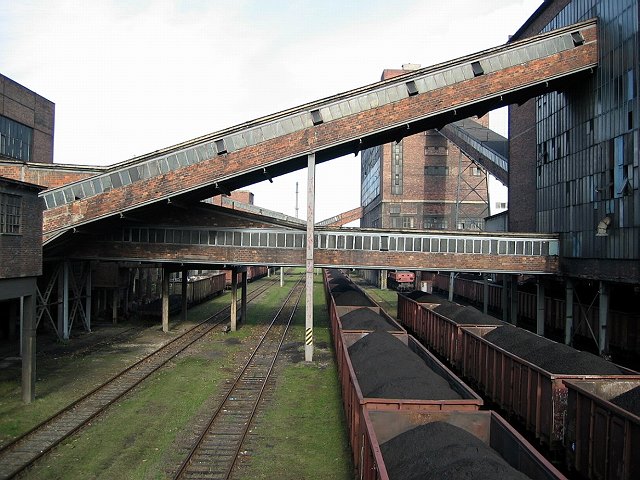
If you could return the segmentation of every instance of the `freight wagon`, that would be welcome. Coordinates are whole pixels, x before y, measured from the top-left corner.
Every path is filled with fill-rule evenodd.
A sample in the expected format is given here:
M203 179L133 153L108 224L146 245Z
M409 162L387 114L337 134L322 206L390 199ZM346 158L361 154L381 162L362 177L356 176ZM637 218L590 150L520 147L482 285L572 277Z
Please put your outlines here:
M581 352L519 328L498 321L498 325L468 325L457 321L469 307L448 308L447 317L437 313L438 301L446 304L446 300L425 296L423 292L398 296L399 322L413 332L428 346L438 352L450 365L454 365L465 379L531 433L557 457L564 456L569 467L592 479L624 479L637 478L637 456L632 453L640 441L640 432L633 429L637 422L613 420L622 408L610 404L606 398L594 399L597 395L593 392L583 394L587 384L593 391L598 390L593 385L607 385L611 392L614 385L640 385L640 374L585 352ZM626 411L625 416L637 419L636 415ZM491 316L487 322L496 321ZM628 476L631 470L635 476Z
M399 291L410 291L414 289L415 275L413 272L405 271L392 271L387 273L387 286L392 289Z
M561 473L499 415L493 411L450 411L428 412L386 411L366 411L362 412L365 429L362 452L362 474L359 478L366 480L393 480L401 478L400 474L393 476L400 463L402 477L419 478L424 473L425 478L455 478L452 472L472 474L463 478L510 478L521 473L529 478L542 480L566 479ZM424 441L418 442L412 441L421 434ZM466 466L471 472L463 471ZM403 441L403 435L409 438Z
M264 266L247 266L247 283L252 281L263 277L267 275L268 267ZM225 270L225 282L226 288L231 288L232 282L232 270ZM241 284L242 274L238 272L237 277L237 284L240 285Z
M608 324L608 340L610 348L636 355L640 354L640 314L610 310ZM558 331L564 331L566 320L566 300L546 296L544 303L545 328ZM483 306L484 298L484 282L457 277L454 284L454 295L476 305ZM592 338L592 332L598 332L598 309L581 309L579 304L575 303L573 308L575 313L581 311L585 321L574 323L575 335L586 338ZM537 308L536 297L534 293L518 291L518 319L535 325L537 315ZM502 314L502 285L488 282L488 311ZM449 275L434 275L434 289L442 291L449 291Z
M200 303L213 296L218 295L224 292L225 284L225 273L216 273L207 275L193 276L188 278L187 289L187 301L189 305ZM169 282L169 314L171 315L180 311L182 307L182 284L181 280ZM141 305L137 308L137 314L142 317L158 317L162 315L162 300L161 298L147 304Z
M390 323L382 323L378 329L368 331L361 329L344 330L344 325L351 325L345 319L355 312L366 310L378 315L382 310L373 302L369 307L361 305L361 295L367 297L338 270L325 271L325 290L331 319L332 333L336 350L338 370L354 463L358 478L376 479L389 477L379 475L386 470L380 458L371 460L372 450L366 419L368 414L410 412L412 417L427 412L452 413L448 418L458 418L459 414L477 412L483 403L481 398L406 331L389 328ZM511 452L526 451L536 455L532 446L519 437L517 441L497 433L494 439L497 446L501 445ZM485 420L483 437L487 443L489 430L498 432L501 425L509 426L494 413L481 412L494 420ZM553 473L533 478L564 478L549 465L545 470ZM345 305L345 299L352 299L357 305Z

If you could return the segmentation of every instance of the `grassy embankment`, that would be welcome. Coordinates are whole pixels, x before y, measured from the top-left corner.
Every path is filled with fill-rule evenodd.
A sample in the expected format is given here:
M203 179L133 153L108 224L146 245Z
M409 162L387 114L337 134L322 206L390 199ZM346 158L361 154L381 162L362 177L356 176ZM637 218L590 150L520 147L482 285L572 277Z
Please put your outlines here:
M284 297L288 288L276 289L259 305L249 305L249 321L233 334L216 333L171 363L170 367L158 372L81 433L68 440L30 470L25 478L118 478L127 479L166 478L181 458L180 441L207 405L207 400L221 390L223 380L231 376L246 355L245 344L255 337L270 314ZM286 451L300 453L300 458L295 460L300 473L287 477L293 468L285 453L277 454L268 446L256 449L250 465L270 464L270 478L350 478L351 474L341 415L335 370L332 359L329 367L321 368L314 363L305 367L299 365L285 368L274 397L276 416L261 423L275 430L263 433L264 438ZM324 334L318 320L317 338L326 335L326 314L320 288L316 297L318 319L324 314ZM324 395L307 395L309 403L300 405L301 392L309 393L319 391ZM289 438L289 449L278 436L277 431L286 431ZM301 343L304 319L302 314L302 323L294 335ZM327 431L321 431L317 426L327 423ZM294 281L289 277L285 286L290 288ZM257 478L251 473L246 478Z

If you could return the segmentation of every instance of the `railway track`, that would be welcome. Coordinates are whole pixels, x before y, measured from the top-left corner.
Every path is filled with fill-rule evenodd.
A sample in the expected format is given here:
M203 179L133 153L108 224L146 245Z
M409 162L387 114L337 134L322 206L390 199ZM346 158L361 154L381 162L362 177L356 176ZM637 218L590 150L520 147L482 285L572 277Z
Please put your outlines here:
M12 478L100 414L111 404L121 398L156 371L180 353L206 335L229 318L230 306L222 309L105 382L21 436L17 438L0 449L0 479ZM258 298L277 282L273 281L262 286L248 295L248 302Z
M213 480L229 478L242 448L244 440L264 394L278 354L305 288L301 279L292 289L282 306L263 335L241 371L228 390L223 400L213 414L189 453L179 468L174 479L202 479Z

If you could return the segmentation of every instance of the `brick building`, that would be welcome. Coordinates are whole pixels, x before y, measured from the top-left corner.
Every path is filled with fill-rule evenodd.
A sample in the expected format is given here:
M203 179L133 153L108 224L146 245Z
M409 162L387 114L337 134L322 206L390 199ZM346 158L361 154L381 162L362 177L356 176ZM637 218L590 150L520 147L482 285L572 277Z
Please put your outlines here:
M0 74L0 158L23 162L53 163L53 153L54 119L55 107L54 103L35 93L7 77Z
M28 402L34 398L35 370L35 325L36 285L37 277L42 274L42 228L43 200L37 196L43 187L0 177L0 337L16 344L16 350L22 353L23 371L23 399ZM21 348L17 347L16 340L21 336Z
M389 143L363 151L361 165L361 203L364 209L361 226L390 229L449 229L482 230L484 216L488 215L487 173L471 161L455 144L448 140L435 129L421 133L404 137L398 142ZM384 70L381 80L394 78L418 67L414 65L405 65L402 70Z

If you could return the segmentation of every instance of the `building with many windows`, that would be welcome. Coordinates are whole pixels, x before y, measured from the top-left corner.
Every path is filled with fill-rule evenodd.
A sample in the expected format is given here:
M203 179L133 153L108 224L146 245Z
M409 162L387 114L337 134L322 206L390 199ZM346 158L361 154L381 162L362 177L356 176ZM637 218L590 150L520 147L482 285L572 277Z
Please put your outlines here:
M390 229L451 229L482 230L483 220L489 213L488 204L487 173L473 162L453 143L436 130L429 130L425 132L405 137L399 141L367 149L361 153L361 203L364 209L361 226ZM405 65L402 70L384 70L382 80L397 76L420 66Z
M511 105L509 115L509 199L508 230L557 234L561 236L563 278L556 278L555 290L561 298L572 299L584 307L584 317L599 319L590 335L597 339L601 350L607 350L611 339L611 347L640 352L640 316L637 311L640 300L640 173L639 147L640 113L638 95L640 73L639 50L639 4L637 0L614 1L604 0L556 0L544 2L510 40L514 41L592 18L598 18L599 44L599 67L580 84L567 91L551 92L537 97L520 106ZM585 321L576 313L576 327L585 330Z
M24 162L53 163L54 112L55 108L54 103L28 89L7 77L0 74L0 158Z

